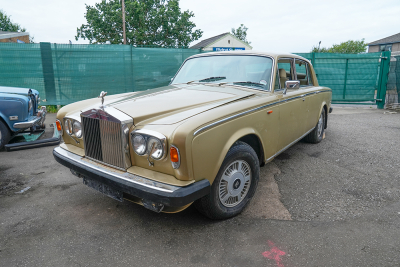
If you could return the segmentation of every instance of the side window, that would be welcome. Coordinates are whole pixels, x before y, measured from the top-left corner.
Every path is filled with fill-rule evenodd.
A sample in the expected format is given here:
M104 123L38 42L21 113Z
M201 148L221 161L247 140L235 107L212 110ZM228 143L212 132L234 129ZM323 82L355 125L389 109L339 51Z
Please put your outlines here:
M305 87L314 85L312 83L311 75L308 63L302 60L295 59L295 67L297 80L300 81L300 87Z
M281 88L285 88L285 82L289 80L294 80L292 73L293 75L292 65L291 63L292 59L286 58L283 59L279 59L278 62L278 70L277 75L279 75L280 87ZM275 83L275 89L277 85Z

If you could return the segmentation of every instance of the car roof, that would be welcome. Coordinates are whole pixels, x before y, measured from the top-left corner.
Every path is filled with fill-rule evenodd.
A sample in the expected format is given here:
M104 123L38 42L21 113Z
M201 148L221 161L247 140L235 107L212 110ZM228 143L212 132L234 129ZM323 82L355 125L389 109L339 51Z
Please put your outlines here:
M267 56L275 58L275 59L284 57L288 57L302 59L308 61L308 60L300 56L294 54L288 53L265 52L252 50L237 50L235 51L231 51L213 52L203 53L194 55L188 58L188 59L200 57L209 56L230 55L248 55L263 56Z

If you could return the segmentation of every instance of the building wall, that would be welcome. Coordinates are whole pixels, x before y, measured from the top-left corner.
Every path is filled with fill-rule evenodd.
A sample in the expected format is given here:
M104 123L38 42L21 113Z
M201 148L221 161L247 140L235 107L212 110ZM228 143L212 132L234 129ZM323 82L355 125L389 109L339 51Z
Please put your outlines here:
M368 53L377 52L381 52L379 51L380 45L372 45L368 47ZM393 43L392 46L392 52L396 52L400 51L400 43Z
M244 43L238 40L232 36L231 35L227 35L225 36L216 42L207 47L206 47L202 50L207 51L213 51L213 47L228 47L226 48L235 47L244 47L246 51L247 50L251 50L252 48Z
M27 43L31 42L29 40L29 35L24 35L26 36L22 36L9 38L0 39L0 42L3 43L12 42L16 43L18 39L26 43Z
M379 45L371 45L373 46L369 46L368 49L368 53L379 52Z

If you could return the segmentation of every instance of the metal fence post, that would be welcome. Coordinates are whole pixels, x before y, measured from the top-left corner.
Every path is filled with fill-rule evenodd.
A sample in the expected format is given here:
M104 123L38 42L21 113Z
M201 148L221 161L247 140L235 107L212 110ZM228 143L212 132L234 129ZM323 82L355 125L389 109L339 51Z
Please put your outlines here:
M348 64L349 60L350 59L346 58L346 62L345 75L344 83L343 96L343 101L345 98L347 84L348 68Z
M57 101L56 97L55 86L54 73L52 55L51 44L47 42L41 42L40 45L41 57L42 63L42 67L44 82L45 91L46 99L47 101L52 103Z
M389 51L383 51L381 55L380 69L379 74L378 88L377 93L377 98L376 100L378 109L383 109L385 105L386 92L388 77L390 66L390 62L391 52Z

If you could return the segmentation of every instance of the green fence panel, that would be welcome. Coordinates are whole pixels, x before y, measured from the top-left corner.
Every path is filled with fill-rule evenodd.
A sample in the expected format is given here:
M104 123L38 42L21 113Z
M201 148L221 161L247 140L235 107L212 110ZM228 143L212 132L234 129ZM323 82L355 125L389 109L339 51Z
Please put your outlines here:
M41 53L40 44L26 44L4 43L0 43L0 85L13 87L32 88L39 90L43 100L45 97L44 86L44 82Z
M127 45L87 45L53 44L48 43L32 44L0 43L0 85L29 88L33 88L38 90L45 105L63 105L89 98L97 97L101 91L107 91L109 95L120 93L144 90L156 87L167 85L185 59L202 51L195 49L149 48L140 48Z
M330 87L332 90L332 101L337 102L354 102L375 101L376 91L378 89L379 73L381 53L351 54L314 53L295 53L308 59L312 62L314 68L320 85Z

